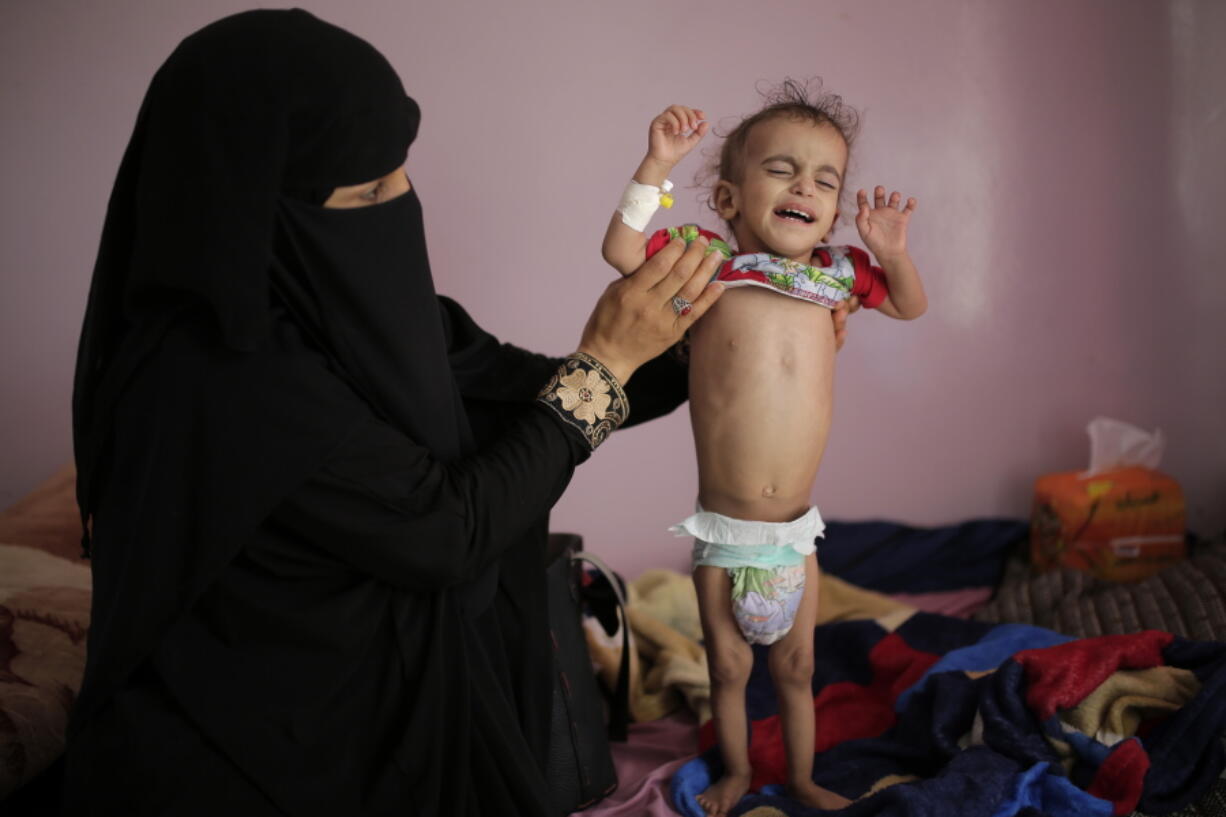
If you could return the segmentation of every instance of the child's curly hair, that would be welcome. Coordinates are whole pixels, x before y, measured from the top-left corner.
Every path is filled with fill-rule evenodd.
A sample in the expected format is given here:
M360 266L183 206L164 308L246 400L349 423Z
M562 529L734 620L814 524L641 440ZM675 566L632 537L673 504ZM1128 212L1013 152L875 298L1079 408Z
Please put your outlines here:
M696 184L708 188L707 207L717 212L713 196L714 182L726 180L736 183L740 181L748 136L752 128L759 123L778 117L786 117L811 122L815 125L828 124L839 132L850 150L860 128L860 114L835 93L824 92L821 77L802 82L786 77L781 84L761 92L766 105L755 113L742 119L731 131L723 135L724 140L717 156L711 157L695 178ZM840 209L847 213L844 185L839 194Z

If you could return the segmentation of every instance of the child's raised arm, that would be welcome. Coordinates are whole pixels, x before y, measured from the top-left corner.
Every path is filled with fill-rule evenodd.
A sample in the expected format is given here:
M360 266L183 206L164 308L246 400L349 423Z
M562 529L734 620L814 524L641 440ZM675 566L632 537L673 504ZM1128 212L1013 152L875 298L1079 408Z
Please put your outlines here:
M889 294L876 309L890 317L908 320L917 318L927 310L927 298L917 270L906 249L906 232L910 217L917 207L916 199L908 198L904 207L900 208L901 194L895 191L886 200L884 187L876 186L873 205L870 209L867 192L860 189L857 194L858 213L855 219L861 238L886 274Z
M664 183L673 168L707 133L709 126L702 111L674 104L652 120L649 129L649 145L647 153L634 174L632 184L637 184L639 188L627 188L622 204L612 216L602 247L602 254L605 260L623 275L628 275L643 264L647 239L643 229L655 208L654 203L639 205L633 200L660 194L658 188ZM656 193L643 190L643 186L656 187Z

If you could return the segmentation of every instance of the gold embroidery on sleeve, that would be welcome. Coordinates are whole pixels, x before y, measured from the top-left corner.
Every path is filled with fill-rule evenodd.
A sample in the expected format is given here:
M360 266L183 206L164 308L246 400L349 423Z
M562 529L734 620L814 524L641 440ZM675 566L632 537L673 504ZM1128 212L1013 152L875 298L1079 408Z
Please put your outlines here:
M578 352L569 356L541 392L538 399L551 408L562 420L576 429L583 435L593 450L627 419L629 412L629 403L621 384L599 361L583 353Z

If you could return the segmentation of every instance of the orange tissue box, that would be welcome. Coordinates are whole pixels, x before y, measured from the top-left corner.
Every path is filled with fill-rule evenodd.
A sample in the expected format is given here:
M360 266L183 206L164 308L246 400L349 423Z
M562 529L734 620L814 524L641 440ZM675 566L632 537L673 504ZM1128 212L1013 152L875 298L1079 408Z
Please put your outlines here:
M1085 571L1101 579L1113 581L1134 581L1147 577L1185 557L1185 502L1178 482L1171 477L1146 467L1132 466L1110 469L1085 478L1080 471L1049 474L1036 480L1031 522L1031 560L1037 570L1066 567Z

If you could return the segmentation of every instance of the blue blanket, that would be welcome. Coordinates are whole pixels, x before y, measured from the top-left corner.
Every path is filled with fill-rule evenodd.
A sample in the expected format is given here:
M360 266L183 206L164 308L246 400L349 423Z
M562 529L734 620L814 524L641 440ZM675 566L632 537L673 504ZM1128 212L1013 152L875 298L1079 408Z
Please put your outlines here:
M887 522L830 522L826 527L824 538L818 540L822 570L858 586L884 593L929 593L999 585L1008 556L1028 537L1029 525L1024 521L1005 519L977 519L946 527L922 528Z

